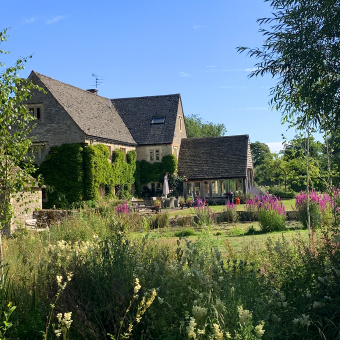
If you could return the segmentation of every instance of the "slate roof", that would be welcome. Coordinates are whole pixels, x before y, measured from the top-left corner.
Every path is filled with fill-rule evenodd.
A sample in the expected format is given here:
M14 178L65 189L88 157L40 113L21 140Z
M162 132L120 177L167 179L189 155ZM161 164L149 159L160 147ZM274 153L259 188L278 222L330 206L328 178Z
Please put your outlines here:
M248 135L238 135L234 136L217 137L201 138L188 138L182 139L178 163L178 174L185 177L189 180L220 179L235 178L245 178L247 171L247 160L249 137Z
M136 143L122 119L113 105L110 99L103 97L91 92L84 90L32 71L29 77L32 81L36 76L46 88L63 107L82 131L88 136L97 137L130 145L136 145Z
M168 144L173 142L176 121L179 102L180 102L180 94L172 94L170 95L166 95L128 98L112 99L114 106L119 113L138 145ZM165 117L164 124L152 124L153 117Z

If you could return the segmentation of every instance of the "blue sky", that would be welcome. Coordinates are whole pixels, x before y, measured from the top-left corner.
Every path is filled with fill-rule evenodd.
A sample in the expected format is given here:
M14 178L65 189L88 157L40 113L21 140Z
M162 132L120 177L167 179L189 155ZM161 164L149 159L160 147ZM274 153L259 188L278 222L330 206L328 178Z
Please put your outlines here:
M281 114L269 108L269 90L276 82L269 77L250 79L246 77L257 61L237 52L236 46L259 47L263 40L256 19L270 15L270 5L262 0L239 0L235 1L217 0L149 0L45 1L32 0L28 1L5 1L0 14L0 29L9 28L9 40L0 47L12 52L8 57L1 56L8 67L20 56L34 55L20 75L26 78L32 69L40 73L84 89L92 88L96 81L92 74L97 74L102 81L98 88L100 95L111 98L129 97L181 93L185 115L197 114L206 121L225 124L228 135L249 134L251 142L281 143L283 134L288 138L295 136L295 131L280 124Z

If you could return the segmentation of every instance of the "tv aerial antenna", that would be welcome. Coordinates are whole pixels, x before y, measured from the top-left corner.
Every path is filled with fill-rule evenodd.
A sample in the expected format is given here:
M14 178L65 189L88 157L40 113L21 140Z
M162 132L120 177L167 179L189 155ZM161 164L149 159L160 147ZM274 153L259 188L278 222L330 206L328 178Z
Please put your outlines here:
M95 77L95 85L91 85L91 86L95 86L96 88L97 89L99 85L103 83L103 79L98 77L100 77L100 76L93 73L92 72L92 77Z

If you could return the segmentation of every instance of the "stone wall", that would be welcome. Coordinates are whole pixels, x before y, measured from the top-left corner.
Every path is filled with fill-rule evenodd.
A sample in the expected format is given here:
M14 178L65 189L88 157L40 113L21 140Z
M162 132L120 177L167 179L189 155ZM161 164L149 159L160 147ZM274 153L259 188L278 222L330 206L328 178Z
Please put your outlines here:
M8 230L4 230L4 233L11 235L17 228L21 228L25 227L25 221L33 218L34 210L42 208L42 192L41 188L37 188L32 192L28 191L26 192L22 192L16 195L11 197L10 202L12 206L13 212L13 217L10 226Z
M159 145L154 145L138 146L137 149L137 161L145 160L149 162L150 162L150 151L154 151L154 156L155 158L155 153L157 149L159 152L160 158L159 162L161 161L162 157L173 153L173 151L172 144L161 144ZM153 161L156 162L158 161Z
M57 223L74 214L72 213L74 212L67 210L66 210L44 209L40 210L34 211L33 218L37 220L37 227L40 228L46 228L46 227Z

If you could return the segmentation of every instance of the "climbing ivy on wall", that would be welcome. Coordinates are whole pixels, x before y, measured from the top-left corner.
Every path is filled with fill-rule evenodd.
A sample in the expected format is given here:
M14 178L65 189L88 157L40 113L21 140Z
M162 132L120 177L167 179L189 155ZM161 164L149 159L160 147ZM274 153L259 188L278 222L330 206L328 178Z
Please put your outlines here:
M142 186L148 183L153 182L163 182L163 179L166 172L173 174L177 171L177 158L173 155L167 155L162 158L161 162L157 162L151 163L147 161L143 160L137 162L137 168L135 177L136 185L136 190L139 194Z
M84 144L66 144L61 146L52 148L45 162L41 164L39 171L43 176L47 185L53 189L48 194L48 199L47 208L55 205L59 207L83 200L95 200L99 198L99 188L104 187L107 194L113 194L113 188L118 187L122 187L120 194L128 195L134 180L134 175L136 168L136 152L132 151L128 152L125 160L125 155L121 150L116 149L112 157L112 165L108 160L110 155L107 147L101 144L87 146Z
M67 144L56 147L52 147L45 161L40 166L38 172L42 174L46 185L49 188L48 193L49 200L45 207L49 208L55 205L59 207L65 207L69 201L70 202L80 201L84 199L84 189L83 180L84 176L83 157L84 144Z
M135 150L127 152L126 157L122 150L116 149L112 157L112 164L114 179L113 185L115 186L116 195L121 196L119 197L124 197L128 196L131 189L131 187L134 183L135 179L134 175L136 170L136 154Z

